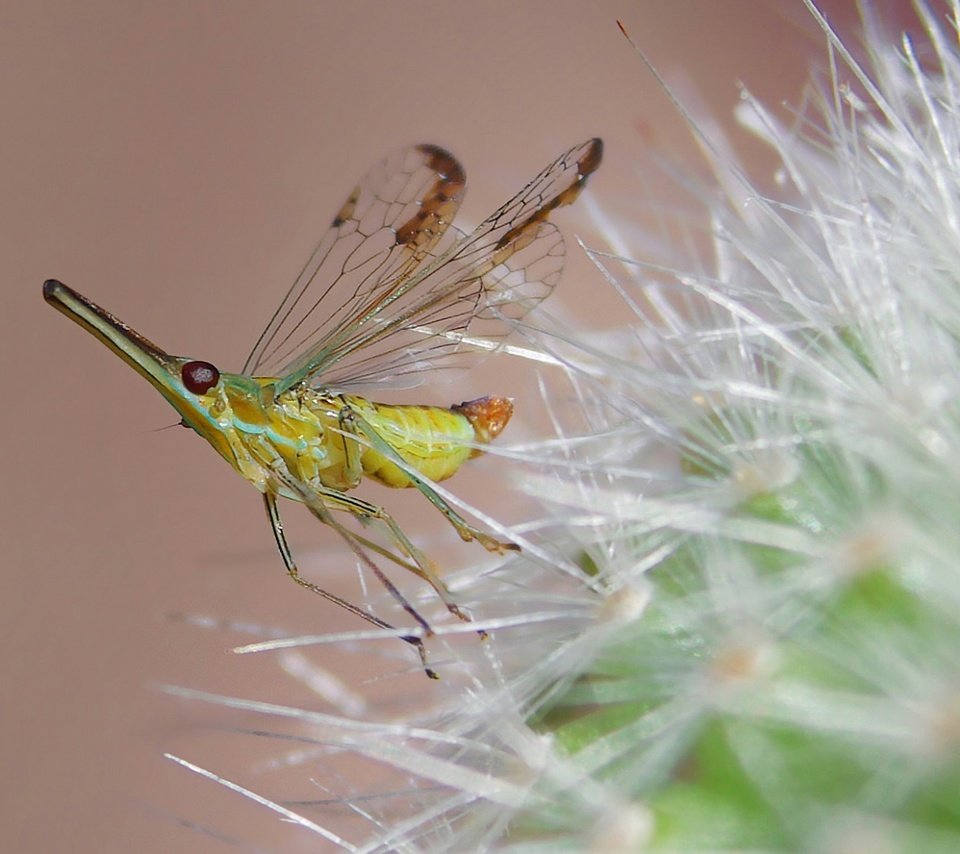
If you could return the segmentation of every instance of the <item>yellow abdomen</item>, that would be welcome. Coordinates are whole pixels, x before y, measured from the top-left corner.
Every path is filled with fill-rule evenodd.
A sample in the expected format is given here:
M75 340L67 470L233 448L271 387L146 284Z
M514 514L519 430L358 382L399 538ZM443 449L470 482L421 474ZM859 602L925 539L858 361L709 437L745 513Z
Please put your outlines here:
M471 455L477 439L476 432L468 419L459 413L440 407L411 405L401 406L378 404L359 398L349 398L347 403L375 428L378 434L414 469L432 480L439 481L451 477ZM414 486L409 476L397 465L375 450L366 447L360 457L364 474L390 487L400 488Z
M357 397L345 397L347 404L372 425L378 433L406 462L431 480L440 481L452 476L466 460L480 453L476 446L490 441L504 428L512 413L512 403L504 398L487 397L449 408L413 405L396 406L376 403ZM364 474L390 487L401 488L414 485L407 474L396 464L373 449L365 448L361 458Z

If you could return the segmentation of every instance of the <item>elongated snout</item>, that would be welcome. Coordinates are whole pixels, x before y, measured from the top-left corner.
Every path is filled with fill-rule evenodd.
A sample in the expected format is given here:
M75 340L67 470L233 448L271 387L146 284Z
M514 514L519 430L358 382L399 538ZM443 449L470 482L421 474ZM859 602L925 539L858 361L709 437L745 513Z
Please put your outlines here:
M195 424L200 413L193 399L194 395L204 394L219 381L219 373L215 367L208 363L170 355L132 328L86 297L59 281L51 279L43 284L43 296L46 301L97 338L129 365L148 380L191 423Z

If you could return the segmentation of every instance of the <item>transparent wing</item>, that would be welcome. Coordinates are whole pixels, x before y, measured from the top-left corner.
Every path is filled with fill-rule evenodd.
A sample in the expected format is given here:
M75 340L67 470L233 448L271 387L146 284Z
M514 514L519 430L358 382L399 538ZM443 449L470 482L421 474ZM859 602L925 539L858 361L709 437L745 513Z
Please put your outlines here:
M371 312L384 291L384 283L400 282L424 260L454 217L465 188L465 171L453 156L438 146L423 144L393 153L374 167L355 188L341 208L331 226L275 312L246 361L242 372L267 376L284 376L289 364L298 362L302 353L317 353L319 348Z
M391 318L391 328L365 345L345 353L340 362L325 369L321 375L324 386L354 390L366 386L412 387L421 384L427 375L434 380L437 371L461 368L475 361L480 351L472 342L481 339L489 350L512 329L512 322L519 319L550 294L561 277L565 252L562 235L552 222L537 223L536 235L523 246L512 245L513 253L490 271L480 273L448 264L437 268L419 283L421 298L405 318Z
M564 246L559 230L545 219L554 208L573 202L602 158L602 142L596 138L571 149L540 172L526 187L466 236L451 228L440 245L434 238L418 270L406 265L400 273L382 275L367 300L350 320L333 328L312 347L306 348L285 367L278 392L302 382L341 387L387 382L394 385L430 367L449 367L476 352L461 339L469 324L472 335L496 340L510 330L510 321L520 318L553 290L562 269Z

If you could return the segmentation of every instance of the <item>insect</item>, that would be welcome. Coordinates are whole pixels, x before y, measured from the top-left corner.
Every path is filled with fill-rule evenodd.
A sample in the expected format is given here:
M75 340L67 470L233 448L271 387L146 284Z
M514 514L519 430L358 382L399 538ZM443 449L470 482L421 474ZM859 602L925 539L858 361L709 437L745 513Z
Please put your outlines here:
M43 285L44 299L94 335L145 378L173 405L185 425L201 436L261 493L285 569L296 583L379 627L393 631L392 625L302 577L284 535L277 498L293 499L341 536L359 560L404 607L423 631L401 638L416 648L428 677L438 677L427 661L423 640L432 630L369 556L375 552L428 582L453 616L469 622L469 615L454 602L432 562L415 546L383 507L349 493L365 476L391 487L415 487L443 514L464 541L475 540L494 552L518 548L472 526L435 491L431 484L449 477L503 430L513 411L509 398L486 397L449 407L381 405L358 393L368 388L418 379L469 358L473 352L464 332L494 341L552 290L561 273L565 245L558 229L546 219L553 209L573 202L602 160L602 140L592 139L565 152L467 235L451 224L465 190L465 171L451 153L425 143L400 151L380 162L351 192L328 231L274 313L239 374L224 373L208 362L170 355L81 294L53 279ZM385 530L393 544L390 550L343 524L346 514Z

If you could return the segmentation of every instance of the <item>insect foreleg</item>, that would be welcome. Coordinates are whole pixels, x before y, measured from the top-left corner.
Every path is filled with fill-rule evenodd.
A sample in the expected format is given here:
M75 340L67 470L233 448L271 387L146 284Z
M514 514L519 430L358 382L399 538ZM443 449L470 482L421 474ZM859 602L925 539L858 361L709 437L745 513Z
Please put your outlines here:
M366 612L349 602L307 581L300 576L285 537L276 503L276 495L281 485L296 494L315 517L335 530L344 538L351 550L362 564L367 567L389 592L422 628L426 636L432 635L432 628L368 556L357 542L355 536L336 521L317 494L290 474L283 460L263 438L250 445L263 464L268 467L275 482L270 484L271 489L264 493L265 504L278 546L289 575L299 585L339 605L354 614L379 627L394 630L393 626ZM416 647L424 666L424 670L430 678L439 678L427 663L425 648L422 639L414 636L402 636L403 640ZM340 492L329 490L333 494L343 497Z
M346 600L302 578L297 567L284 534L281 520L276 502L276 496L268 491L264 496L265 506L280 553L290 577L300 586L330 601L366 621L378 627L393 632L397 630L392 625L368 613ZM401 636L401 639L415 647L421 660L425 673L429 678L438 679L437 673L429 666L424 644L422 638L411 636Z
M296 494L300 500L317 519L332 528L344 538L351 550L362 564L367 567L387 590L423 629L427 636L433 635L433 631L429 624L413 607L396 587L362 549L351 532L334 519L327 504L324 499L329 499L333 503L342 504L353 501L337 490L321 487L308 487L290 475L282 461L278 457L272 470L273 475L285 486ZM359 511L353 510L355 515L369 515L363 506Z
M488 550L500 553L506 550L519 551L519 546L510 542L503 542L472 526L435 491L430 484L421 478L393 447L389 445L369 422L353 409L346 406L339 417L344 428L362 436L369 446L400 467L424 496L444 515L464 541L476 540Z

